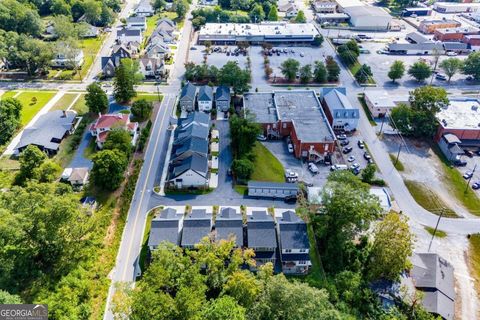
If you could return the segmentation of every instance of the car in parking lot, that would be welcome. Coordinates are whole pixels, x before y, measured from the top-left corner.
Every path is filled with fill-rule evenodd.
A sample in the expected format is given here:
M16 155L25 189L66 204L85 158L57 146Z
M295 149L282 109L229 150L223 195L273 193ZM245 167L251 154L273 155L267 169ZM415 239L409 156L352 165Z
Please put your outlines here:
M371 160L372 158L367 151L366 153L365 151L364 155L363 155L365 160Z
M463 167L467 165L467 162L465 160L459 159L455 159L453 163L454 163L454 165L459 167Z
M354 156L350 156L347 160L349 162L351 162L355 161L355 157Z
M355 169L359 169L360 165L357 163L353 163L350 167L350 169L355 170Z
M468 171L463 174L463 178L468 180L469 179L473 176L473 173L469 171Z
M289 169L286 169L285 172L285 176L286 182L293 183L298 181L298 173L295 172Z
M314 163L310 162L309 164L308 162L308 168L313 174L317 174L319 173L319 169L318 168Z
M288 151L289 153L293 153L294 151L293 145L290 143L288 145Z
M268 139L263 135L257 135L257 140L261 141L265 141Z
M348 137L344 134L339 134L341 135L337 135L337 139L340 140L346 140L347 138Z
M350 152L354 149L351 147L347 147L343 148L342 152L345 154L351 153Z
M359 140L358 139L357 144L360 149L364 149L365 145L363 140Z
M466 155L471 158L475 155L474 154L471 150L464 150L465 155Z
M472 184L472 189L476 190L479 189L480 189L480 181Z
M349 144L350 141L347 139L340 142L341 147L342 146L345 146Z
M345 170L349 169L348 168L347 165L341 164L335 164L330 167L330 171Z
M435 75L435 77L437 80L446 81L447 79L448 78L444 75L439 73Z

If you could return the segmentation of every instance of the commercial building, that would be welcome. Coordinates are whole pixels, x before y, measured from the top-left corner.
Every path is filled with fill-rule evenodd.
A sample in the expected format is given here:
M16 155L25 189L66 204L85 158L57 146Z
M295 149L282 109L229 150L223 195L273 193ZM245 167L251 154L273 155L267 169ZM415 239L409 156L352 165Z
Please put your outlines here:
M449 105L441 109L437 116L439 122L439 126L435 138L437 142L447 133L454 134L461 142L461 147L470 146L480 146L480 104L478 100L473 98L451 98Z
M402 15L403 17L420 16L427 16L431 15L432 11L430 8L421 7L417 7L415 8L407 8L402 11Z
M467 44L472 51L478 51L480 48L480 35L465 35L463 39L462 38L462 42Z
M401 95L391 95L385 91L375 90L369 90L365 92L365 102L373 118L381 118L387 116L390 111L400 103L408 103L409 99L409 94Z
M316 13L335 13L336 11L337 4L336 2L324 1L318 0L313 3L313 7Z
M346 88L340 87L335 88L323 88L322 92L321 103L326 115L333 130L352 132L357 129L360 113L358 108L353 106L346 95Z
M244 109L255 116L255 121L262 125L264 135L272 139L290 136L294 149L294 157L306 159L310 161L322 161L334 151L336 138L326 116L314 91L310 90L289 90L287 91L276 91L272 93L248 93L244 95Z
M358 0L335 0L337 4L338 11L340 12L344 12L345 9L350 7L354 7L363 6L365 5L362 1Z
M441 29L456 28L461 27L461 23L455 20L447 19L443 19L439 20L425 20L421 21L418 27L418 30L423 33L428 34L432 34L434 33L436 29Z
M344 8L343 12L350 16L350 23L355 29L360 30L385 31L389 29L390 23L392 21L392 17L383 9L379 7L361 5L359 6L353 6Z
M323 14L319 13L316 16L316 20L320 23L339 23L348 21L350 17L345 13L327 13Z
M203 44L206 40L216 44L234 45L239 42L248 42L252 44L271 43L311 43L318 34L317 30L312 23L298 23L276 22L266 22L257 24L246 23L244 24L236 23L208 23L199 30L198 35L198 43Z
M446 2L435 2L433 7L437 12L444 13L455 13L470 12L477 11L480 7L480 3L466 3Z
M479 30L478 28L468 27L460 27L458 28L436 29L434 33L434 40L443 41L457 41L461 42L465 35L477 35L479 34Z

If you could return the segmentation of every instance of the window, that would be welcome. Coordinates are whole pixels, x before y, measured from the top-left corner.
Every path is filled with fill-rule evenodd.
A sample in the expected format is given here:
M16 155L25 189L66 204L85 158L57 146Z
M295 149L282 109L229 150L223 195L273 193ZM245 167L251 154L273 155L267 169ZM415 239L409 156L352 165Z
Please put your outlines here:
M285 253L290 253L293 251L290 249L285 249Z
M301 249L299 250L301 253L305 253L306 251L306 249Z
M282 125L284 129L288 126L286 125L288 124L284 123Z
M298 264L301 265L305 265L306 263L306 261L299 261Z

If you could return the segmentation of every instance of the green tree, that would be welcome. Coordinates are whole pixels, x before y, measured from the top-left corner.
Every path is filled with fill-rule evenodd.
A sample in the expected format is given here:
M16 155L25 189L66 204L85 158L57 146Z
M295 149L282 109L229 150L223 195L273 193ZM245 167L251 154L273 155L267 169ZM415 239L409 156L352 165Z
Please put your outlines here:
M183 19L185 16L188 10L189 5L187 1L185 0L174 0L173 3L173 9L177 15L179 19Z
M40 150L37 146L33 145L28 145L22 152L19 157L20 169L18 174L16 178L16 184L23 185L27 180L35 177L35 170L43 164L47 158L46 154Z
M230 133L231 143L230 143L234 157L241 158L250 154L256 142L256 137L261 131L260 127L247 113L246 117L240 117L235 115L231 116L229 120L230 126Z
M388 77L394 82L398 79L402 78L405 72L405 66L403 62L404 61L397 60L393 62L388 73Z
M291 58L289 58L282 63L280 67L282 73L286 79L290 82L294 81L299 70L300 64L298 60Z
M235 174L236 178L240 181L247 181L250 177L252 174L254 170L254 163L247 158L245 156L244 158L236 159L232 162L232 169Z
M360 55L360 49L357 43L354 39L352 39L345 44L346 46L349 50L354 52L357 57Z
M448 95L445 89L440 87L427 86L423 86L416 89L412 92L411 91L409 101L413 110L419 111L423 111L434 114L438 113L443 107L449 105Z
M303 10L299 10L295 18L294 17L294 22L297 23L306 23L306 18L304 13Z
M248 70L242 70L236 61L228 61L218 72L218 80L219 84L229 86L233 88L234 95L242 94L250 89L250 85L249 84L251 79L250 74Z
M267 20L272 21L278 21L278 10L276 5L272 5L270 8L270 11L269 11Z
M318 83L323 83L327 81L327 70L325 67L324 63L320 61L315 61L314 64L314 70L313 74L314 78L314 81Z
M355 74L355 78L360 84L368 82L369 78L373 76L370 66L366 65L368 64L363 64L357 71Z
M134 116L141 121L144 121L148 119L151 115L153 108L153 103L145 99L139 99L132 104L131 111L133 115Z
M97 25L104 27L112 24L114 20L114 14L112 9L108 7L105 3L102 3L101 8L101 10L99 20L97 23Z
M118 150L104 150L97 153L93 158L93 167L91 171L91 177L93 178L94 184L104 190L113 191L119 187L124 178L124 172L127 167L128 162L125 154Z
M469 56L464 61L463 69L463 73L467 75L471 75L476 81L480 80L480 52L473 52L469 54Z
M19 68L26 71L31 76L47 71L53 58L53 50L52 45L43 41L28 36L24 34L22 34L15 36L9 32L8 37L13 36L13 38L9 43L9 50L7 58L12 67Z
M312 73L312 69L310 64L305 64L307 65L302 66L299 71L300 77L300 82L304 84L309 83L312 79L313 75Z
M423 81L428 78L432 75L432 70L428 64L426 62L422 61L417 61L411 66L410 67L408 71L408 74L414 78L419 82Z
M209 320L246 320L245 312L245 308L239 305L236 300L231 297L226 295L221 297L217 299L211 300L205 307L202 313L202 319Z
M205 25L206 23L206 18L202 16L199 16L192 19L192 25L195 30L199 30L201 26Z
M7 304L21 304L22 302L21 298L17 295L10 294L8 291L0 290L0 305Z
M34 173L33 176L41 182L52 182L56 180L59 176L61 172L62 169L63 168L53 161L49 159L46 159L41 165L34 169Z
M248 309L254 304L259 295L261 291L261 284L252 273L244 270L240 271L236 271L229 277L224 286L223 289L225 293L233 297L242 306Z
M60 39L64 40L71 37L76 38L78 38L78 35L76 31L75 24L71 21L71 17L70 16L62 15L57 15L52 18L52 22L54 30L55 36ZM64 0L59 0L62 1Z
M34 7L30 6L28 2L24 2L13 0L2 0L0 3L0 29L7 31L14 31L20 34L24 34L30 36L40 36L43 30L43 23L37 11Z
M116 129L110 131L104 144L103 147L104 150L117 150L121 152L128 157L131 153L133 148L132 145L132 138L129 132L123 129Z
M20 121L21 111L23 107L19 100L12 98L8 98L0 100L0 145L3 145L9 141L20 125Z
M346 64L348 66L350 66L356 63L357 61L358 55L357 55L345 45L343 45L338 47L339 56L342 62Z
M329 82L337 82L340 74L340 68L339 66L332 56L327 56L325 66L326 64L326 69L328 73L328 74L327 78Z
M463 68L463 61L457 58L449 58L442 61L439 66L444 71L447 76L448 82L450 82L451 78L452 77Z
M94 82L87 86L87 93L85 96L85 103L89 110L89 112L97 114L100 113L105 113L108 109L108 98L106 94L102 89L98 83Z
M402 103L392 109L390 113L389 120L391 126L399 131L404 135L409 136L413 134L414 129L411 122L413 113L413 110L407 105Z
M100 16L102 11L102 7L100 2L93 0L85 0L82 5L86 21L91 24L96 25L100 19Z
M129 68L128 63L124 60L128 59L123 59L119 66L115 69L114 88L114 96L116 100L121 103L125 103L129 101L136 96L136 92L134 88L135 82L136 84L135 73L136 71Z
M363 168L362 175L362 181L366 183L371 183L375 176L376 168L377 167L373 164L368 164L364 170Z
M406 217L401 216L395 212L391 212L385 216L383 220L375 227L375 239L371 248L368 260L368 272L369 278L373 280L382 278L392 280L397 280L401 272L407 269L409 265L408 258L412 255L413 249L413 243L414 237L410 230Z
M152 0L152 5L156 12L160 12L161 11L165 8L166 4L166 1L164 0L154 0L153 2Z
M316 47L320 47L324 41L324 39L322 35L321 34L314 36L314 39L312 43L312 45Z
M261 22L265 20L265 14L262 5L257 3L257 4L254 5L252 9L249 13L251 20L257 23Z

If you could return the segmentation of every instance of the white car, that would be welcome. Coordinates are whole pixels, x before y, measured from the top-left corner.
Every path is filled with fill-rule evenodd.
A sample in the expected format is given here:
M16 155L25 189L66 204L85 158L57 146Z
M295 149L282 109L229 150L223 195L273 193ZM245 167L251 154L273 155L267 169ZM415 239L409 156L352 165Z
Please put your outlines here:
M289 169L286 169L285 172L285 177L288 178L298 178L298 173Z
M261 141L265 141L268 139L263 135L257 135L257 140Z
M467 171L463 176L463 178L468 180L469 179L473 176L473 173L469 171Z
M355 157L354 156L350 156L347 160L349 162L351 162L355 161Z
M288 151L289 153L293 153L294 152L294 148L292 144L290 142L288 145Z
M448 56L457 56L458 54L458 53L450 51L445 54Z
M314 174L320 173L319 172L319 170L317 166L313 163L309 163L308 165L308 169Z
M356 169L360 167L361 166L357 163L353 163L350 167L352 169Z

